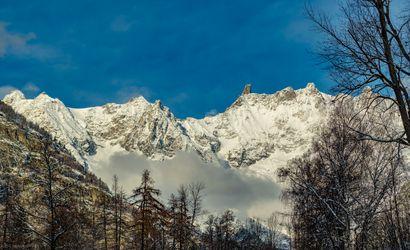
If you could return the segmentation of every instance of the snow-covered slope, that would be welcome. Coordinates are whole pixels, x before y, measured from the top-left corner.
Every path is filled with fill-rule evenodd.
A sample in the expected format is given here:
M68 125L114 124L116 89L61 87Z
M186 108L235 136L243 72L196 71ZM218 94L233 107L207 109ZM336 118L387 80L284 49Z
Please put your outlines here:
M213 135L222 144L218 154L229 162L231 166L238 167L245 167L251 165L260 160L267 158L275 152L288 153L295 151L304 151L304 149L310 142L319 125L326 119L330 97L318 91L313 84L309 84L305 89L297 90L296 91L291 88L287 88L272 95L264 94L242 94L225 112L212 117L208 117L199 120L193 119L188 119L184 121L184 126L193 134L198 134L198 131L204 131L210 135Z
M86 162L86 155L92 155L96 153L96 149L95 144L88 132L80 122L73 114L70 109L65 106L59 99L54 99L43 93L42 93L33 99L26 99L23 93L17 90L4 97L3 101L7 104L13 107L16 112L24 116L28 120L39 125L52 135L66 147L80 163Z
M258 94L252 93L247 85L242 94L225 112L201 119L190 118L183 120L175 118L171 111L160 102L150 103L142 97L135 98L124 104L107 104L103 106L81 109L67 108L60 100L51 98L43 93L34 99L26 99L21 92L16 91L5 97L4 101L29 120L40 125L64 144L79 161L92 162L95 157L108 159L113 152L126 151L144 155L153 160L161 160L173 157L179 151L191 151L196 153L205 161L216 162L251 171L260 175L272 177L277 166L305 152L318 128L327 119L332 97L318 91L313 84L308 84L305 89L295 90L287 88L274 94Z

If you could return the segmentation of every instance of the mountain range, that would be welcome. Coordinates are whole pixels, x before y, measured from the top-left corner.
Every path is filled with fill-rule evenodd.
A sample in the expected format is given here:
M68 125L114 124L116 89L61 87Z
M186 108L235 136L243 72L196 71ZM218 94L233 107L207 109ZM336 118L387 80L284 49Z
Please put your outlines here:
M151 103L141 96L134 98L123 104L108 103L102 106L83 108L70 108L58 99L42 93L33 99L26 98L23 93L17 90L4 97L3 101L28 120L36 124L53 136L86 168L98 168L97 162L109 159L114 153L129 152L144 156L153 161L161 161L172 158L180 151L194 153L205 162L212 162L224 167L236 168L263 177L274 178L277 167L282 166L289 160L301 155L308 149L313 137L330 114L333 97L318 90L312 82L304 88L296 90L289 87L272 94L262 94L252 93L250 85L246 85L242 93L224 112L199 119L192 118L180 119L174 116L171 110L158 101Z

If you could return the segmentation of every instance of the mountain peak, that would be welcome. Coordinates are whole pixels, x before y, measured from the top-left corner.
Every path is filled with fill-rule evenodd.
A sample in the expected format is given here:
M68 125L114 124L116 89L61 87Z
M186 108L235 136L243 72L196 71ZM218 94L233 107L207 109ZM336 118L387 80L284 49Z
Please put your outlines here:
M35 98L51 98L47 93L43 91L44 92L42 92Z
M303 92L307 94L315 94L319 93L319 91L316 87L314 83L311 82L307 84Z
M51 101L56 100L54 99L48 95L47 96L46 92L42 92L33 100L40 101Z
M311 89L316 89L315 84L312 82L308 83L307 82L306 88Z
M163 106L161 100L156 100L154 104L154 108L155 107L159 109L163 109Z
M171 111L158 100L152 103L147 102L141 95L124 104L107 104L103 106L83 109L69 109L62 102L43 93L33 100L12 101L11 106L18 112L50 133L67 148L70 153L80 162L90 164L91 169L96 167L100 159L108 159L113 153L122 151L142 154L152 160L161 160L174 157L178 151L188 151L197 152L199 157L205 161L223 162L233 167L245 167L274 159L281 153L287 159L291 156L304 152L316 130L327 116L326 108L329 98L316 98L321 94L311 83L301 90L293 90L290 86L273 94L252 94L251 85L247 84L238 98L227 110L219 115L202 119L176 119ZM24 98L22 93L16 92L8 97L11 100ZM258 174L270 174L273 170L264 167Z
M251 93L251 84L246 84L242 93L242 95L246 95Z
M14 90L3 98L3 101L8 104L13 103L13 102L22 100L26 99L24 94L19 90Z
M134 97L129 100L128 103L142 103L140 102L144 103L148 103L148 101L141 95Z

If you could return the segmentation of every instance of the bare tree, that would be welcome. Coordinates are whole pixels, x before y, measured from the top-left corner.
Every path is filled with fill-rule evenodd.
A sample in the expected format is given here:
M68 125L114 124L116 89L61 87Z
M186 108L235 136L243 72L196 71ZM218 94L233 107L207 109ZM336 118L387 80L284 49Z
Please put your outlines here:
M108 201L109 197L110 197L108 193L100 193L93 190L91 197L91 206L89 214L87 213L90 217L90 225L89 225L91 233L90 245L92 249L108 249L108 240L107 236L108 226Z
M277 212L275 212L270 215L267 221L267 225L269 230L269 236L270 246L273 250L274 249L278 248L278 243L280 239L281 233L281 226L282 226L285 215Z
M72 230L77 223L77 212L75 209L75 196L72 192L74 188L77 184L75 180L65 182L62 171L62 159L59 158L57 153L59 149L50 137L43 137L41 147L41 161L43 165L39 167L40 174L34 182L37 184L36 189L39 193L39 197L33 196L32 208L21 208L30 219L28 228L43 242L51 249L55 249L73 243L68 239L60 240L66 237L70 237L69 234L74 232Z
M174 234L175 232L176 243L179 249L185 249L189 246L192 236L191 217L189 213L189 198L188 189L185 185L181 185L178 190L177 196L173 196L173 201L175 206L174 209L174 213L171 214L171 216L175 222L175 227Z
M114 249L118 250L121 249L122 242L122 238L124 237L126 225L124 218L125 208L125 194L121 187L119 187L119 184L117 175L114 175L113 178L113 188L112 186L113 198L112 206L113 212L114 234Z
M11 168L5 167L2 163L3 167L1 174L0 175L0 243L1 249L13 249L19 247L25 247L26 244L30 242L31 237L29 228L27 226L27 217L25 213L21 211L20 184L15 177L9 172Z
M217 218L213 215L212 214L208 216L206 221L205 222L205 229L202 235L202 244L208 249L215 249L216 232L215 226Z
M198 217L199 216L200 216L202 212L202 208L203 192L205 188L205 184L201 182L196 182L198 183L192 183L188 185L189 193L191 197L191 214L192 212L191 221L191 225L193 228L195 224Z
M342 18L336 23L332 23L330 16L314 11L312 7L307 8L310 18L326 36L327 40L319 45L318 53L331 70L331 75L338 85L335 89L340 92L348 94L360 93L365 87L371 87L373 92L377 94L372 96L374 101L379 100L389 100L391 104L390 108L395 108L400 114L402 130L398 135L381 137L377 136L370 132L366 133L359 131L363 139L369 139L387 142L398 142L410 146L410 99L409 95L410 63L410 9L402 9L402 13L392 13L392 8L395 2L391 0L346 0L341 6Z
M236 230L235 222L236 220L235 216L232 210L226 210L221 216L219 220L217 228L218 228L219 234L219 242L218 246L222 249L231 249L235 248L236 243L234 239L235 234Z
M102 212L101 216L103 231L104 245L104 249L107 250L108 248L108 239L109 221L109 197L107 196L102 196L101 200Z
M281 169L280 176L285 178L290 184L286 194L293 202L293 220L295 248L302 249L307 247L336 249L355 248L363 249L377 247L385 243L373 237L380 215L392 212L398 207L394 205L387 210L385 206L388 202L391 192L400 187L394 180L398 179L403 168L400 144L386 143L367 140L358 140L355 132L350 129L352 127L367 133L371 131L380 132L371 120L364 120L356 115L351 104L338 106L329 123L329 127L324 129L314 143L312 149L301 158L293 161L287 168ZM405 238L400 222L395 222L391 227L398 232L393 238L399 245L390 245L385 247L404 249Z
M169 201L169 205L170 225L169 234L172 239L172 245L175 249L178 245L178 249L195 248L200 244L200 231L197 222L198 217L203 214L202 207L203 191L206 186L202 183L198 182L180 186L176 195L172 194Z

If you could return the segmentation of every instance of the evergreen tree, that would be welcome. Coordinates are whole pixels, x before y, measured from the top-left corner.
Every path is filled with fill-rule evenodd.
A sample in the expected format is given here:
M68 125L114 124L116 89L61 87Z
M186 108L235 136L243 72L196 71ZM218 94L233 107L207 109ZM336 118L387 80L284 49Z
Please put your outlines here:
M134 231L136 234L138 241L133 243L141 249L152 249L164 244L161 237L166 221L167 214L164 205L158 200L161 193L160 190L154 187L154 180L151 178L149 170L145 170L143 173L140 186L133 190L131 198L134 208L133 213L133 223L135 228Z

